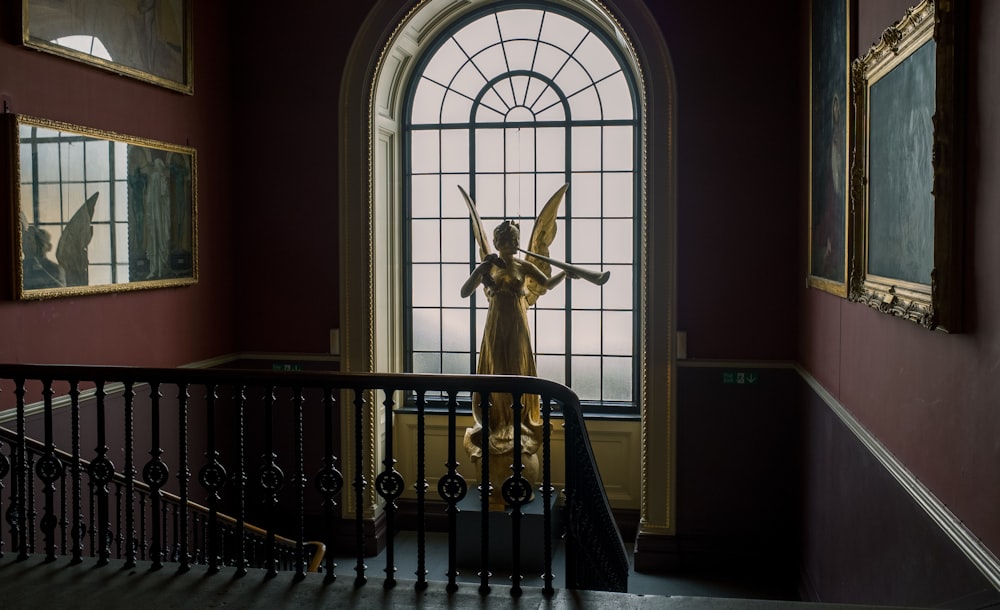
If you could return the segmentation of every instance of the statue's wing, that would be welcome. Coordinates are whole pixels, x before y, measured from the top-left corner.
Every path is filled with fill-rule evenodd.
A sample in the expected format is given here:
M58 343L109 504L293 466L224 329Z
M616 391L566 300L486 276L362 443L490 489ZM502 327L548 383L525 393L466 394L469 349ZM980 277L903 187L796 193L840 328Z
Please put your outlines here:
M475 204L461 185L457 185L468 207L472 223L473 233L479 246L480 260L484 259L490 254L491 249L487 240L484 227Z
M569 185L564 183L550 198L544 206L536 219L529 243L528 251L534 253L549 257L549 247L553 241L557 232L557 226L556 221L559 208ZM533 305L546 289L529 277L526 282L526 289L528 304ZM546 275L551 275L551 264L535 256L528 254L525 259L537 267Z

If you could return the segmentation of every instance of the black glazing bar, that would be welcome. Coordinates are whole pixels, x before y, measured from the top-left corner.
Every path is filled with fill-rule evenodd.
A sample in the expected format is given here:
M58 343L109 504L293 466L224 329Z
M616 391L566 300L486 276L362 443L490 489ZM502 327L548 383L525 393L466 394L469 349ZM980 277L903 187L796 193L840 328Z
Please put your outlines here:
M16 415L18 438L17 454L15 461L15 471L16 481L14 487L17 498L12 498L12 508L15 512L15 517L11 522L11 534L18 552L17 560L22 561L28 559L27 530L27 460L25 418L25 378L15 378Z
M397 474L394 469L395 460L393 456L393 409L394 403L393 398L394 390L387 387L384 391L384 399L383 403L385 426L385 457L383 461L384 470L381 476L382 484L377 486L386 502L385 509L387 531L386 558L384 588L388 589L393 587L397 583L394 577L396 570L394 559L394 542L396 507L395 499L398 495L399 486L394 484Z
M54 511L55 501L54 495L56 490L54 483L57 479L56 468L61 469L62 464L54 454L52 410L52 398L53 392L51 379L43 379L44 429L45 455L38 460L36 473L43 484L44 504L44 514L40 524L44 539L45 562L52 562L56 560L55 532L57 521Z
M160 445L160 401L161 395L158 382L149 382L149 393L151 408L151 447L149 452L151 459L144 468L143 476L144 480L150 487L152 530L152 542L150 548L151 570L157 570L162 568L163 562L164 538L156 522L161 512L162 495L160 489L163 483L165 469L160 460L163 451Z
M180 564L178 570L179 574L186 572L190 569L189 528L189 483L190 479L188 433L188 401L189 397L188 384L183 382L178 384L178 406L179 462L177 475L179 490L179 503L175 510L175 520L179 517L179 543L175 534L174 546L175 554L179 554L176 559Z
M333 388L327 386L324 393L324 435L325 467L317 483L324 498L323 500L327 551L325 556L326 566L326 573L323 581L328 584L336 580L334 553L335 521L336 517L335 510L336 504L335 497L342 480L338 479L335 467L334 444L334 413L335 401Z
M248 568L246 554L246 532L245 528L246 508L246 483L247 479L246 464L246 413L246 399L245 386L239 385L236 389L235 395L237 411L235 422L237 429L237 454L238 464L236 476L237 496L237 524L234 532L236 548L234 562L236 570L236 575L241 577L247 574Z
M417 566L415 574L417 576L416 589L423 590L427 589L426 548L425 507L428 484L426 477L425 422L425 392L422 390L417 393L416 403L417 409L417 470L416 481L414 485L417 499Z
M275 391L274 386L268 386L265 393L264 410L265 459L267 463L263 466L259 474L261 486L267 495L267 530L264 550L266 574L267 578L275 577L278 569L275 547L275 532L277 524L277 510L278 494L280 487L280 471L276 464L276 456L274 452L274 407Z
M489 529L490 505L490 497L493 492L490 476L491 467L490 436L490 413L492 396L488 393L482 393L480 400L482 434L480 443L481 447L480 507L481 511L481 530L480 535L481 543L480 580L479 593L484 596L490 592L489 580L490 576L489 555L490 540ZM500 490L495 491L499 494Z
M124 432L125 436L125 461L124 468L125 486L124 490L125 504L125 528L124 532L125 560L125 568L132 568L136 567L137 553L137 533L135 527L135 505L134 498L135 492L134 477L136 473L134 461L133 433L134 419L134 402L135 394L132 381L126 381L124 390L125 412Z
M448 460L446 464L448 471L446 480L452 484L445 489L447 493L443 494L448 505L448 569L447 574L448 580L447 591L451 593L458 590L457 577L459 573L457 567L457 519L458 509L457 504L465 492L460 486L461 479L457 472L458 465L455 446L455 442L448 442ZM457 430L457 406L456 392L448 391L448 439L455 439ZM439 482L439 491L443 490Z
M294 580L301 580L305 578L306 568L304 547L305 531L305 491L307 480L305 475L304 438L303 422L304 418L304 405L303 388L296 385L293 389L293 395L295 443L295 486L297 526L294 558L295 573Z
M82 504L82 478L81 455L79 384L78 380L70 380L71 416L71 444L72 462L71 466L72 484L71 534L72 542L71 565L81 563L83 559L83 549L84 526ZM65 508L65 501L62 506Z
M106 427L105 384L104 380L98 380L95 387L97 440L97 446L95 450L97 457L92 463L90 480L91 484L91 537L93 550L94 506L96 502L97 547L98 565L108 565L110 558L110 538L109 493L108 483L114 471L114 466L108 460L107 454L109 450L107 446ZM98 469L102 464L105 468L103 472Z
M364 449L363 438L364 390L356 389L354 398L355 416L354 420L355 460L355 475L354 479L355 499L355 542L357 555L355 587L363 586L367 581L365 574L366 567L364 562L365 548L363 520L364 514L364 494L366 483L363 473L363 455Z
M543 433L542 482L541 490L543 505L543 561L544 571L542 576L543 582L543 595L550 596L554 594L552 566L552 525L551 498L553 490L551 480L551 399L543 396L542 401Z
M509 501L511 505L512 566L511 581L511 595L518 598L522 593L521 582L523 578L521 571L521 505L526 499L522 492L523 486L518 483L523 483L522 440L523 397L521 394L513 394L512 408L513 422L513 446L512 453L513 459L511 485L504 484L508 493L503 494L505 501Z
M209 493L207 498L209 511L203 545L207 554L208 574L218 573L220 566L220 557L218 523L218 504L220 499L219 490L225 477L224 471L219 468L218 459L219 455L216 442L216 416L217 388L216 384L209 384L206 389L207 464L201 470L199 480Z

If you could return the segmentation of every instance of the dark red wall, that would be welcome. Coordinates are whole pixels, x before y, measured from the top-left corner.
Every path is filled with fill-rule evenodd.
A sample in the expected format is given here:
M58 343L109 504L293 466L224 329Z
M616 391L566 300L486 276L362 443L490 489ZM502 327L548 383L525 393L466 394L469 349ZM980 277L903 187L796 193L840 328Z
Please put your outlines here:
M234 340L232 318L233 305L231 195L233 148L232 143L229 17L221 3L200 3L194 24L195 94L191 97L62 58L29 50L12 42L19 40L18 2L5 2L0 10L4 38L0 45L0 94L13 112L197 148L198 158L198 212L199 284L190 287L31 302L0 301L0 362L54 362L174 366L232 351ZM5 201L0 226L7 236L11 230L11 214ZM0 256L5 271L0 276L8 279L13 262L6 248ZM1 294L11 294L6 285Z
M965 239L963 247L967 263L964 296L965 332L956 335L933 332L816 290L802 290L800 360L808 371L867 428L978 537L995 552L1000 548L1000 520L995 509L1000 503L1000 349L1000 240L995 239L1000 222L1000 176L994 171L1000 151L1000 109L995 102L1000 94L1000 40L992 34L1000 25L1000 5L992 2L971 2L968 129L969 137ZM863 54L886 27L902 16L910 1L862 0L859 12L859 42Z

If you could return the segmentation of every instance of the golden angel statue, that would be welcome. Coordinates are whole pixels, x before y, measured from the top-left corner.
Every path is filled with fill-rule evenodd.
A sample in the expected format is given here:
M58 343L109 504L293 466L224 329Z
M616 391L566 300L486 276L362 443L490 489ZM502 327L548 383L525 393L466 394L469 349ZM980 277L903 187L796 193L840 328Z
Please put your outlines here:
M528 322L528 309L543 294L567 278L582 278L601 285L608 280L609 272L597 273L549 258L549 248L557 232L556 217L568 185L562 185L547 202L536 220L529 243L529 250L520 250L520 232L518 223L508 220L502 222L494 229L493 242L496 252L492 252L486 241L484 228L474 203L465 190L459 187L468 205L481 260L461 288L462 297L469 297L481 284L489 303L476 373L535 376L536 368ZM514 432L513 397L509 394L491 394L489 408L489 439L484 443L482 436L482 410L477 393L473 398L474 426L466 430L464 445L474 464L483 458L484 446L488 448L492 492L490 498L491 510L502 510L504 505L500 492L513 464ZM533 485L538 481L539 467L538 452L541 447L543 423L538 395L522 395L521 443L522 475ZM561 271L551 276L551 265L559 267ZM526 253L526 258L518 258L518 252Z

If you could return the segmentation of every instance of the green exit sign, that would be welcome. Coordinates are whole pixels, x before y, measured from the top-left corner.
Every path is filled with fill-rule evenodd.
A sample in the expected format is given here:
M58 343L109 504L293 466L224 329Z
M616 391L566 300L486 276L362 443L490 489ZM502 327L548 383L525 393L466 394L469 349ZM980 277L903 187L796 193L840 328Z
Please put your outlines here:
M758 383L759 379L759 374L754 371L724 371L722 375L723 384L728 385L753 385Z

